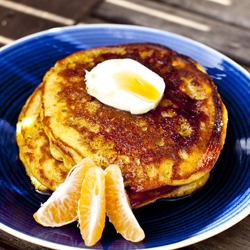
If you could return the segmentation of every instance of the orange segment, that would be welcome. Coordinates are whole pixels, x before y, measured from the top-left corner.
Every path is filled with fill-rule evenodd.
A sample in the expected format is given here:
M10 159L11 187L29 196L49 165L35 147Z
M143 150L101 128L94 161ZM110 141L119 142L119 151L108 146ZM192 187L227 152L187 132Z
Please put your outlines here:
M88 169L95 166L92 160L88 158L85 158L71 170L66 179L53 193L50 197L38 210L33 216L36 221L40 224L44 226L51 227L58 227L72 222L77 220L78 216L77 209L78 205L78 201L80 197L80 193L83 180Z
M79 202L78 208L79 218L79 225L81 234L86 246L92 246L100 240L105 224L106 211L105 188L105 174L101 167L93 167L88 170L82 184L81 195Z
M115 165L111 165L105 169L106 175L105 177L106 181L106 211L110 221L113 224L117 231L119 233L127 240L134 242L139 242L145 238L144 232L140 226L133 213L128 199L127 194L124 188L123 178L119 166Z

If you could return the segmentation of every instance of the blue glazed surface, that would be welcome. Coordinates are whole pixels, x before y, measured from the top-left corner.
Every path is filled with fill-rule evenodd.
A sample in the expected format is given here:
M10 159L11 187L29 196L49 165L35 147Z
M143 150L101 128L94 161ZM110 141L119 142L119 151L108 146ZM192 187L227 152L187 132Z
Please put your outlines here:
M250 210L250 109L250 77L248 73L230 59L215 51L203 45L183 37L157 30L133 26L113 25L89 25L50 30L27 37L1 49L0 54L0 191L0 228L18 237L47 247L56 248L68 247L68 249L85 248L76 223L59 228L45 228L35 223L32 215L48 197L35 192L30 182L21 163L18 159L18 150L15 140L15 126L19 113L27 98L40 83L45 72L58 60L78 50L107 45L115 45L123 43L142 42L155 42L169 47L191 57L200 63L214 79L220 93L229 113L228 131L225 146L213 171L212 177L204 188L188 198L174 201L161 201L133 211L147 236L143 242L136 244L123 240L115 231L112 225L107 221L101 241L94 247L98 249L119 249L126 248L141 249L146 248L171 249L185 246L210 237L230 227L248 215Z

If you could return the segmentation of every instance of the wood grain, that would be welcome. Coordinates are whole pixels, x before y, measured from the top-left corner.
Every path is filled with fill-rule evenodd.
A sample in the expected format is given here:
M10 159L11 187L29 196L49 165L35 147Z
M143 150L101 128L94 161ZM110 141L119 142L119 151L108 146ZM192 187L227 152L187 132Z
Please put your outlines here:
M208 25L210 29L209 31L203 31L186 26L184 20L182 25L177 23L162 19L142 12L121 7L118 5L103 1L93 12L93 15L110 22L115 22L138 25L151 27L179 34L195 40L207 45L223 53L239 63L250 65L250 27L246 29L242 27L236 27L230 24L214 19L207 18L207 17L178 7L172 6L166 4L153 1L135 0L132 2L135 3L139 6L143 6L166 13L173 14L179 17L194 21L200 24Z
M215 19L229 24L235 26L239 26L244 27L249 30L250 26L250 20L249 16L250 2L249 0L237 0L225 1L231 4L226 5L211 1L203 0L157 0L160 2L179 8L187 10L189 12L194 13L205 16L205 17Z
M91 13L96 6L99 6L97 5L103 1L101 0L75 0L71 1L67 0L54 1L48 0L35 0L37 1L31 0L15 0L12 2L15 2L23 4L29 6L34 7L41 10L48 11L55 14L74 19L76 23L79 18L81 18L89 13Z

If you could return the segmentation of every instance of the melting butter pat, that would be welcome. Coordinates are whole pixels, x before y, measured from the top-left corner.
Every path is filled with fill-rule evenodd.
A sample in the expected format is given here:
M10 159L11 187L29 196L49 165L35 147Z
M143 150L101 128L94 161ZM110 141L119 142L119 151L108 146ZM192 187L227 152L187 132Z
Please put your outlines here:
M159 103L164 93L165 85L163 78L135 60L126 58L124 59L111 59L100 63L90 71L86 71L86 85L88 94L97 98L100 102L118 109L128 111L134 114L143 114L155 108Z

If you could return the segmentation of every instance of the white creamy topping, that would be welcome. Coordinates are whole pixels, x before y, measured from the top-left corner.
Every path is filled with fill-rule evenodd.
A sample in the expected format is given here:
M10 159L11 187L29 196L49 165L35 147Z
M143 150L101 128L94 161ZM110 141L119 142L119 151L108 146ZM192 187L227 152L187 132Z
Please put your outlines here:
M143 65L134 60L126 58L127 59L113 59L107 60L99 64L90 71L91 72L86 71L86 79L87 93L93 96L103 103L118 109L128 111L134 114L143 114L155 108L159 104L164 92L165 86L164 79Z

